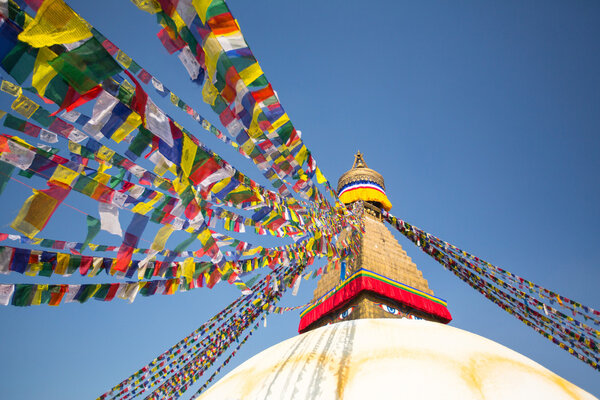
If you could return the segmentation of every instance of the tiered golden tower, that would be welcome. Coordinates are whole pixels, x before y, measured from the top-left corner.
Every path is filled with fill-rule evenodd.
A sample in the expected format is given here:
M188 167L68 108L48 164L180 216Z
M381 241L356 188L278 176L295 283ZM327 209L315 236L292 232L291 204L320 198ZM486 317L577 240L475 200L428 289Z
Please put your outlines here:
M364 218L364 232L360 241L360 251L358 257L348 260L338 269L331 268L321 277L314 292L313 305L301 313L302 320L299 331L304 332L328 324L348 320L366 318L400 318L423 319L447 323L451 318L443 300L435 297L422 273L383 223L380 209L390 210L391 204L386 196L383 177L377 172L367 167L362 154L358 151L351 169L342 175L338 184L338 194L342 202L348 205L356 201L362 201L365 209Z

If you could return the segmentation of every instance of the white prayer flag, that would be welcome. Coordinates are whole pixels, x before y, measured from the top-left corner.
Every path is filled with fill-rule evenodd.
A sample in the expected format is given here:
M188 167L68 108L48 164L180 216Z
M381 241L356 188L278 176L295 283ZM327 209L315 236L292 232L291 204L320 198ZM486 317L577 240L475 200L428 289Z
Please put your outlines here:
M40 139L48 143L56 143L58 142L58 138L56 134L52 132L42 129L40 133Z
M119 220L119 211L117 206L110 204L99 202L99 211L101 222L101 229L115 235L122 236L122 231Z
M155 135L162 139L168 146L172 147L174 143L168 118L160 108L148 97L145 112L147 128Z
M9 247L3 247L0 251L0 273L3 274L9 274L9 269L11 260L13 255L14 249Z
M0 305L8 305L14 292L14 284L0 284Z
M92 114L92 118L87 122L83 128L85 132L87 132L91 135L95 135L99 133L103 126L107 123L111 116L113 109L119 101L119 100L104 90L99 96L93 108Z

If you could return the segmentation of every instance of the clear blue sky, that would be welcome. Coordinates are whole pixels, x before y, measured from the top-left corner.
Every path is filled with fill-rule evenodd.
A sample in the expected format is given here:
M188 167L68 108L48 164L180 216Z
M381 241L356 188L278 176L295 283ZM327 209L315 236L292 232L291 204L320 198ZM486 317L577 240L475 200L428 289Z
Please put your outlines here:
M598 247L600 215L600 135L600 4L592 1L460 1L306 1L290 2L229 0L228 4L287 112L332 183L351 166L355 150L362 150L369 166L383 174L395 215L488 261L589 306L600 308ZM2 369L0 376L0 399L50 398L71 399L94 398L175 343L235 298L237 290L223 284L210 291L201 290L169 296L139 297L132 305L120 300L109 303L64 304L59 307L0 308ZM482 297L403 238L398 239L423 272L435 294L446 299L454 319L451 325L486 337L522 353L596 396L600 396L600 374L554 345ZM68 3L122 49L213 123L217 121L175 56L168 56L155 36L158 27L153 18L123 0L95 2L80 0ZM268 318L268 327L259 329L232 364L234 366L261 350L296 334L298 315L294 312ZM81 240L85 235L85 221L80 215L63 206L40 236L66 240ZM7 226L31 191L13 182L1 197L0 232L12 232ZM252 171L253 166L212 139L182 113L176 114L166 104L163 108L243 171ZM303 304L311 297L315 282L302 283L300 296L285 298L285 305ZM74 192L65 201L93 214L97 212L96 205ZM0 276L0 282L42 282L46 277ZM119 245L119 239L103 232L94 241ZM92 282L89 277L55 282ZM122 212L122 226L130 217ZM30 182L42 188L41 180ZM6 109L6 97L0 103Z

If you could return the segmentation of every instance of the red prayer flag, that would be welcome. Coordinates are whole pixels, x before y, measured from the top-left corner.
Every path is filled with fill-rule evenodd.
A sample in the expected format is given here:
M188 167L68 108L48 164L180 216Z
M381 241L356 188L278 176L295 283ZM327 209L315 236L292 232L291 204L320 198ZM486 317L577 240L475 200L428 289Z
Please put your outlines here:
M159 31L157 35L159 39L169 54L172 54L179 50L181 50L186 44L180 36L175 39L171 37L176 35L170 33L168 28L164 28Z

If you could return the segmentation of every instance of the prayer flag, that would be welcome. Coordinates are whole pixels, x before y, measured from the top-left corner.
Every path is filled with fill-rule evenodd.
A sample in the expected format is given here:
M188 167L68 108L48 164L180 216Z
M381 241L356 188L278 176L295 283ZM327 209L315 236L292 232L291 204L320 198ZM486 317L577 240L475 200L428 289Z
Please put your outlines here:
M16 80L18 84L22 84L26 80L33 70L37 54L38 49L33 48L27 44L20 41L1 61L2 68Z
M95 38L91 38L77 48L62 54L49 63L65 81L74 89L79 93L86 93L106 79L122 71L122 68L117 64L113 58L99 42Z
M92 34L87 23L82 19L67 5L61 0L45 0L39 9L34 20L29 23L23 31L19 35L19 40L28 43L34 47L48 47L57 44L65 44L72 43L89 38Z
M174 229L172 225L168 224L161 227L157 233L151 246L152 249L158 252L163 251L165 247L166 242L171 234L173 233Z
M0 284L0 305L8 305L13 294L15 289L15 285L11 284Z
M81 247L80 251L83 251L89 244L98 233L99 233L100 229L101 221L89 215L86 218L88 230L86 238ZM104 204L103 202L98 204Z
M135 213L125 233L124 239L118 252L117 257L113 263L113 267L116 271L125 272L133 254L133 249L137 247L140 238L147 224L149 217Z
M33 190L33 195L26 200L19 213L11 225L12 228L22 233L27 237L32 238L44 228L56 209L62 202L70 192L71 188L63 183L48 181L49 188L44 190Z
M110 204L99 202L99 211L100 217L101 229L115 235L122 236L122 231L119 220L119 211L117 206Z

